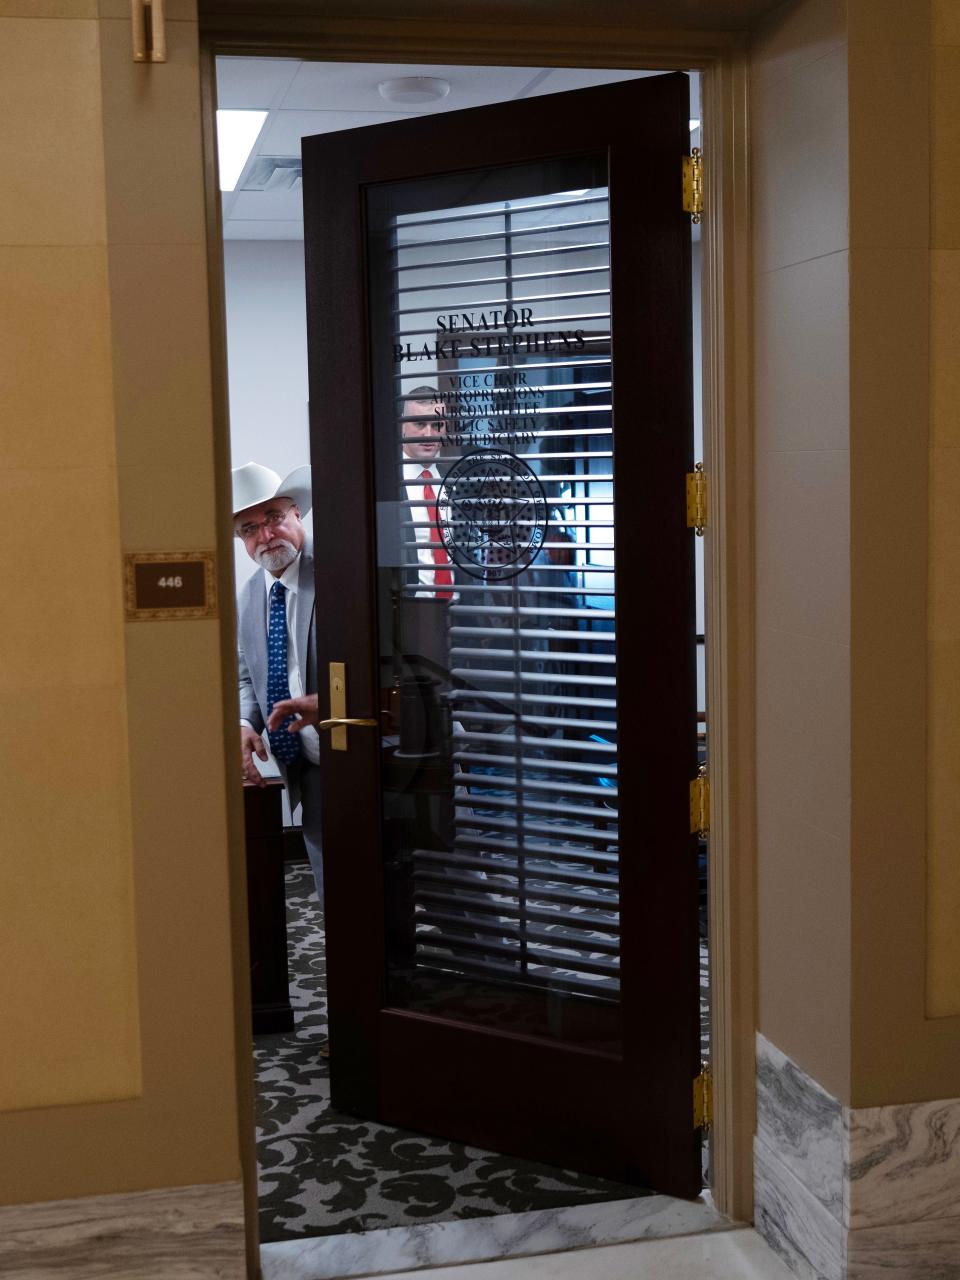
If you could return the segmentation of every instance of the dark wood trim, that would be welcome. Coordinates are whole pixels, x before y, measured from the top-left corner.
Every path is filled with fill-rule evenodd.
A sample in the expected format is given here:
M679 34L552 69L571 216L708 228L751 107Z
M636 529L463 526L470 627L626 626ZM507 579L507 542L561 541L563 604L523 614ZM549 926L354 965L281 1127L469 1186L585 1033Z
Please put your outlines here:
M244 785L245 836L253 1035L289 1030L294 1028L294 1016L289 997L289 976L287 952L285 885L285 855L286 845L282 814L282 785L278 782L264 787Z
M309 11L276 13L259 2L244 6L201 4L200 31L203 40L215 53L345 61L536 66L618 67L688 69L709 66L735 46L739 38L737 31L709 30L678 31L629 25L617 28L566 24L544 24L528 21L507 23L452 21L438 4L436 18L360 18L319 16Z
M708 215L705 224L705 349L707 460L715 472L717 498L708 572L713 574L720 619L710 648L711 768L715 795L723 795L711 841L711 876L721 888L711 906L713 1016L712 1051L716 1084L716 1120L712 1141L712 1184L719 1208L736 1219L749 1220L752 1212L753 1016L756 989L752 866L755 859L753 819L751 656L752 581L749 573L750 477L748 362L750 280L747 139L749 113L747 36L665 34L661 61L634 13L617 31L615 50L591 28L575 52L577 66L702 68L707 71L702 90L713 161L707 168ZM311 35L297 40L289 23L281 29L272 21L277 0L241 0L248 18L260 12L260 33L255 40L248 25L235 46L228 43L230 0L200 0L201 67L216 455L219 469L218 510L228 514L229 446L222 301L222 239L219 192L214 160L216 91L213 53L390 62L396 51L386 35L359 26L335 48ZM227 786L231 845L231 912L238 989L236 1019L241 1141L247 1215L249 1275L256 1274L256 1176L249 1041L249 995L240 789ZM541 26L537 40L519 49L501 27L491 56L489 23L475 38L473 27L452 28L444 46L426 21L415 30L423 44L405 50L415 61L570 66L567 36L557 44L558 26ZM223 586L233 586L228 556L219 557L224 616L219 620L224 673L235 668L233 606ZM231 686L225 681L225 760L233 761ZM735 500L724 518L722 476L736 477L725 488ZM727 453L748 465L731 469Z
M398 17L394 0L365 0L362 14L347 0L337 5L308 0L198 0L198 16L202 35L216 40L221 50L306 56L303 49L310 44L323 48L323 58L394 62L487 62L506 65L631 66L635 54L642 53L646 67L700 66L743 39L782 0L699 0L678 7L675 0L593 0L589 24L584 22L580 0L489 0L479 21L452 14L443 0L409 0ZM540 52L548 43L552 52L545 60ZM685 60L676 61L682 48Z
M319 596L339 603L318 625L320 668L349 654L365 655L350 673L350 715L369 715L378 704L372 528L373 490L362 195L365 184L434 178L445 158L450 172L608 152L612 206L630 213L613 217L614 348L631 372L614 389L618 491L630 497L617 511L619 544L631 547L630 581L621 580L618 597L621 786L634 802L621 818L621 896L623 915L623 1064L617 1108L636 1174L664 1191L691 1196L700 1192L699 1136L691 1124L692 1081L699 1069L699 975L697 925L697 841L688 831L688 782L697 772L693 540L685 519L685 475L692 467L689 224L679 206L680 159L689 141L686 79L664 76L305 140L304 171L312 451L317 475L358 477L348 500L315 502L316 544L351 546L353 557L331 557L318 584ZM334 1085L341 1106L411 1124L417 1085L423 1097L425 1051L403 1047L413 1024L385 1012L378 744L373 735L355 735L349 753L323 752L329 793L351 796L350 805L325 808L325 845L330 852L328 962ZM455 1079L479 1050L476 1029L425 1030L445 1045L440 1062ZM541 1044L553 1078L568 1080L580 1050ZM471 1100L475 1142L492 1133L493 1110L479 1097ZM606 1085L587 1076L586 1091L592 1101ZM430 1127L423 1109L416 1127ZM429 1100L439 1105L439 1082Z
M431 1121L436 1134L503 1153L651 1188L649 1173L637 1163L633 1143L639 1099L633 1095L627 1063L615 1054L594 1053L569 1046L390 1009L381 1014L381 1033L384 1056L395 1068L383 1073L383 1107L391 1122L403 1128L422 1129ZM426 1091L430 1097L429 1120L425 1120L422 1098Z
M211 381L217 527L217 582L220 601L219 642L223 708L222 735L225 768L224 787L229 842L228 857L229 901L234 992L234 1017L239 1149L243 1187L246 1264L249 1277L259 1276L259 1238L254 1069L251 1039L251 1007L244 814L238 753L237 659L230 450L223 243L219 182L216 154L216 87L215 60L211 49L200 46L199 86L200 90Z
M594 0L590 13L597 28L619 28L632 24L686 35L698 31L735 33L750 29L766 13L776 8L783 0L687 0L679 12L676 0ZM396 19L396 0L303 0L197 0L199 21L241 17L278 22L315 20L365 22ZM581 0L489 0L484 10L487 23L505 27L528 24L540 18L565 26L577 25L584 17ZM402 22L421 22L449 18L448 8L438 0L405 0Z

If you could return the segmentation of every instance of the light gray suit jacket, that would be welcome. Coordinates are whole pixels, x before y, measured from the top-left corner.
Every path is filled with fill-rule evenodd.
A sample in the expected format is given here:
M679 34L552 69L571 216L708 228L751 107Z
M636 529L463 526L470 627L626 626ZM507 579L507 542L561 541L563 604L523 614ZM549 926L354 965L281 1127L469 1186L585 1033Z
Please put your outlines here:
M241 590L238 603L238 655L240 718L249 722L259 734L263 732L268 708L267 686L268 672L266 624L267 612L267 590L263 571L259 569ZM314 563L311 538L307 535L299 559L297 617L295 642L300 661L305 695L318 691L316 656ZM279 765L289 790L292 808L299 802L299 767L297 761L289 768Z

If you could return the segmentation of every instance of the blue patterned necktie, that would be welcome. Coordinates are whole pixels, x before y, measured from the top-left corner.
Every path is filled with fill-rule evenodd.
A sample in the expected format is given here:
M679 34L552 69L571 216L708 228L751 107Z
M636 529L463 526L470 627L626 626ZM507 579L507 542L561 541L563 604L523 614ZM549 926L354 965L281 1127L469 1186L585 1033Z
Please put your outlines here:
M267 636L268 658L267 688L268 716L277 702L290 698L288 671L288 641L285 600L286 589L281 582L277 581L271 586ZM299 735L287 733L287 726L294 720L292 716L286 719L279 728L270 734L271 749L276 760L284 764L289 764L299 757L300 751Z

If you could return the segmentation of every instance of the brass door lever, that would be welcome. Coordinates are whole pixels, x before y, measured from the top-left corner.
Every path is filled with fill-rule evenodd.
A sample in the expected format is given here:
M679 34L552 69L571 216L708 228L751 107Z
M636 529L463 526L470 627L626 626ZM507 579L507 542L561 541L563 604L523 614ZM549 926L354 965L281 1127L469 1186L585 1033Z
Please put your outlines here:
M377 719L368 717L353 718L343 717L336 717L320 721L316 726L318 730L332 729L338 726L377 726L379 722Z

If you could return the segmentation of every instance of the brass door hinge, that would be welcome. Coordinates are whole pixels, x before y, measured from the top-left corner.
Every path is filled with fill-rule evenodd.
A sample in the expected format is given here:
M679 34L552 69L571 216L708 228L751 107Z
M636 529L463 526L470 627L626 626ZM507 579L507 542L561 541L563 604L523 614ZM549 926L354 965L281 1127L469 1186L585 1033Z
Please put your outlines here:
M702 536L708 520L708 499L707 478L704 472L702 463L697 463L693 472L686 475L686 493L687 527L694 529L697 536Z
M707 1129L711 1127L713 1122L713 1081L711 1068L708 1063L704 1062L700 1074L693 1080L693 1128L698 1129Z
M701 148L692 148L691 155L683 157L682 179L683 205L684 211L690 213L692 222L697 224L701 221L703 210L703 164Z
M690 798L690 831L697 834L701 838L705 838L710 828L710 786L705 765L700 767L697 778L691 781L689 790Z

